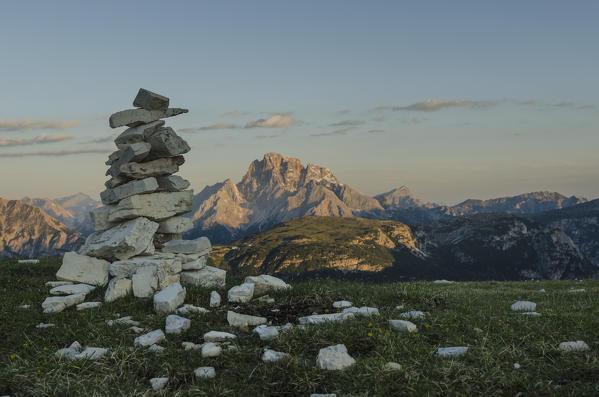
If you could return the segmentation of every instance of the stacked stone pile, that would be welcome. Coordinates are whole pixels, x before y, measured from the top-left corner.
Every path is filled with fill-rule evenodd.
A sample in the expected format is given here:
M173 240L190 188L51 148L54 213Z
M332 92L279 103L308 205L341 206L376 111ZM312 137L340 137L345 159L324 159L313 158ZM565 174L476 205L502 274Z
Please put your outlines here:
M106 189L100 194L104 205L90 212L95 232L88 237L80 253L70 252L64 255L63 264L57 273L57 279L97 286L107 286L104 300L108 302L132 294L137 297L149 298L172 284L202 285L208 287L224 287L226 271L206 266L211 246L210 241L204 237L194 240L181 240L182 234L193 227L191 220L181 215L191 211L193 192L189 182L176 174L185 160L182 155L190 151L189 144L174 132L162 119L186 113L188 109L168 108L170 99L141 88L132 104L139 108L120 111L110 116L109 123L112 128L128 126L115 140L117 149L110 154L106 163L109 167L105 174L111 178L105 183ZM82 302L89 289L82 288L75 294L53 298L45 305L48 312L57 311ZM185 289L179 286L178 300L184 299Z

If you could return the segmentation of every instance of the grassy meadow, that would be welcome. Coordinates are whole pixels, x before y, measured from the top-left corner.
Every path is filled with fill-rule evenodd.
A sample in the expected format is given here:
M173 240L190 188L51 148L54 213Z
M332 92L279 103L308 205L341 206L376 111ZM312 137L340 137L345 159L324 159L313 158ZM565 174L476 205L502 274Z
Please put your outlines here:
M151 301L131 297L80 312L72 308L56 314L42 314L41 303L49 293L44 283L52 279L61 262L57 259L48 259L37 265L18 265L15 260L0 260L0 395L23 396L150 396L154 395L203 396L308 396L312 393L334 393L341 396L599 396L599 280L522 282L476 282L445 284L422 282L376 284L334 280L312 280L295 283L290 291L273 293L276 303L225 304L205 315L187 315L192 321L191 329L181 335L168 335L164 353L158 354L132 346L136 335L125 325L108 326L105 320L130 315L148 331L164 327L165 315L154 315ZM380 316L294 329L264 343L255 333L228 328L226 311L238 305L236 312L266 316L274 325L297 324L298 317L315 313L333 312L332 301L350 300L356 306L379 307ZM202 358L199 351L184 351L180 342L203 343L202 335L210 329L237 333L236 350L225 351L218 358ZM357 362L352 368L341 372L321 370L315 365L318 349L343 342ZM64 361L55 357L54 352L69 345L78 340L83 346L106 347L111 352L99 361ZM413 320L419 327L418 333L408 334L390 329L387 320L398 319L401 312L409 309L422 310L428 314L424 320ZM524 316L509 309L515 300L535 301L541 317ZM208 307L209 289L187 288L186 303ZM469 346L467 354L456 358L439 358L434 355L438 347ZM582 340L590 346L590 351L562 353L557 348L560 342ZM260 357L264 347L291 354L290 358L274 363L263 363ZM196 379L192 372L199 366L213 366L217 370L215 379ZM165 390L153 393L148 380L155 377L170 377ZM401 364L401 371L389 371L382 368L389 360ZM85 301L102 300L103 290L97 288ZM241 282L240 278L228 277L227 289ZM37 329L36 324L55 323L53 328ZM585 292L569 292L571 288L584 288ZM30 303L30 309L17 308ZM225 290L219 292L226 302ZM394 309L403 304L406 310Z

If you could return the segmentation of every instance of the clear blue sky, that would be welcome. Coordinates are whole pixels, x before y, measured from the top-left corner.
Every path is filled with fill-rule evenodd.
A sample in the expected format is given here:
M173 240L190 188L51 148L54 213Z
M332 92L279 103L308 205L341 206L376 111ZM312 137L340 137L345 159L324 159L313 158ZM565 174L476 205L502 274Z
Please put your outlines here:
M390 1L239 1L233 2L159 1L23 1L3 3L0 15L0 198L59 197L80 191L96 196L102 190L111 133L106 116L130 106L139 86L170 96L172 105L189 108L191 113L167 120L193 147L181 172L197 190L228 178L238 181L252 160L272 151L331 168L340 180L370 195L406 184L421 199L451 204L467 198L487 198L547 189L596 199L599 194L599 1L408 2Z

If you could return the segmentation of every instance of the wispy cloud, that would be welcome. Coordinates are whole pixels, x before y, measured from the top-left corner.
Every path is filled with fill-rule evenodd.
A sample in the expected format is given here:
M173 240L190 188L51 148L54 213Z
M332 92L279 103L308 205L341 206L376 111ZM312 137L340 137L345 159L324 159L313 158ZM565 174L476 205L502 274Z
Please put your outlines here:
M84 124L80 121L74 120L67 121L47 120L38 120L30 119L22 120L0 119L0 131L21 131L38 129L67 130Z
M294 126L302 123L301 121L297 120L290 116L286 114L276 114L266 119L260 119L255 121L251 121L245 124L245 128L254 128L258 127L269 128L284 128Z
M344 120L336 123L330 124L330 126L341 126L339 127L346 126L357 126L362 125L366 122L362 120Z
M336 112L336 114L341 115L351 113L351 110L347 109L342 109L344 110L340 110Z
M89 140L89 141L82 142L82 144L95 144L111 142L115 140L121 133L122 132L117 132L107 136L103 137Z
M83 154L98 153L109 153L114 150L110 148L97 148L85 147L87 148L75 149L54 150L31 152L26 152L4 153L2 155L3 158L14 157L23 157L38 156L55 157L73 155Z
M351 128L342 128L344 129L339 129L331 132L325 133L311 134L311 136L319 137L324 136L329 136L346 135L347 133Z
M49 135L43 134L32 138L14 138L12 137L0 138L0 147L27 146L27 145L42 144L52 143L75 139L74 135L63 134Z
M554 103L550 103L531 99L518 102L519 105L530 106L534 106L543 109L560 108L564 109L587 110L593 110L598 108L598 106L594 104L583 104L571 101L564 100L559 102Z
M215 123L215 124L194 128L184 128L178 129L178 132L190 133L194 132L203 131L220 130L227 129L234 129L241 128L238 126L233 124L227 123Z
M475 109L482 109L497 105L497 101L480 101L460 99L454 100L428 99L424 101L415 103L405 106L381 106L374 109L377 110L406 111L413 111L432 112L441 110L445 108L454 107L467 107Z
M381 122L385 120L385 116L383 115L380 116L375 118L374 121L376 121Z
M379 133L384 133L385 131L386 130L378 129L372 129L367 132L374 134Z
M254 138L259 139L269 139L278 137L280 135L258 135Z
M232 110L234 111L227 112L222 115L224 117L230 117L243 116L249 114L249 112L237 110Z

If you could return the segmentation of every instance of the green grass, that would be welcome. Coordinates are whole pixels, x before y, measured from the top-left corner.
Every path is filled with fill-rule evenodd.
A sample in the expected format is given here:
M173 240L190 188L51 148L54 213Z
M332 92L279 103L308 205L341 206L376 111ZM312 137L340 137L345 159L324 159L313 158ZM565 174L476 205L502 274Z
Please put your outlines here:
M203 359L198 351L182 351L181 341L202 342L202 334L210 330L231 331L226 324L227 305L205 316L192 315L192 328L182 336L167 336L166 354L156 355L132 346L135 335L124 326L107 327L105 320L130 314L149 330L164 328L164 315L153 315L151 302L130 298L80 313L71 309L52 315L42 315L40 304L48 294L43 282L54 279L59 261L45 259L40 265L18 265L3 259L0 267L0 394L35 396L148 396L153 395L260 396L307 396L311 393L336 393L340 396L463 396L537 396L599 396L599 281L477 282L440 285L425 282L374 284L334 280L316 280L294 283L292 291L270 294L277 300L274 305L252 303L237 311L264 315L276 323L295 322L298 316L331 310L333 300L346 299L357 305L377 306L382 316L311 327L306 330L295 329L270 342L262 342L255 334L236 331L238 351L230 351L217 358ZM358 363L346 371L332 372L318 369L315 364L319 348L343 342ZM67 362L56 359L53 353L76 340L85 345L110 348L110 355L97 362L85 361ZM395 306L400 304L429 313L426 320L416 321L420 332L410 335L388 330L387 320L399 317ZM509 307L516 300L533 300L543 317L531 318L511 312ZM434 356L437 347L464 345L471 347L466 355L455 359L439 359ZM259 359L264 346L290 353L292 358L277 363L265 364ZM592 349L588 352L562 353L557 350L558 343L569 340L584 340ZM207 307L209 290L189 287L186 302ZM218 377L211 380L196 380L192 371L199 366L215 366ZM147 380L160 376L170 376L167 391L153 394ZM385 373L381 367L388 361L401 363L402 371ZM34 326L41 322L54 322L56 328L38 329ZM104 292L96 290L86 300L99 300ZM569 293L570 287L587 289L585 293ZM227 289L241 280L232 277L227 281ZM16 309L20 304L32 304L31 309ZM520 369L513 369L514 362L522 365ZM270 312L273 307L281 309L278 313ZM547 293L536 292L543 287Z

